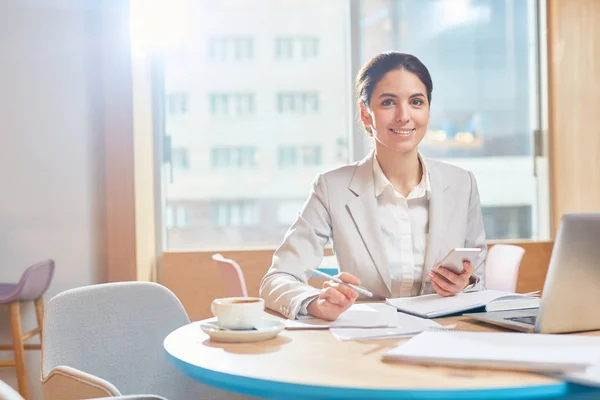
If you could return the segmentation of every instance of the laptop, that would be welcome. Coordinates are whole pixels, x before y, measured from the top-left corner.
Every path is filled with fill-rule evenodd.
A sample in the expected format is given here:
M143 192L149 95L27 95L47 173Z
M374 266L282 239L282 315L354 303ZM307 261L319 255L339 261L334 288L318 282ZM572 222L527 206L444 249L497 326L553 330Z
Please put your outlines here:
M488 323L523 332L548 333L561 333L594 330L600 330L600 213L568 213L562 217L557 236L555 241L543 290L539 309L520 310L467 314L471 318Z

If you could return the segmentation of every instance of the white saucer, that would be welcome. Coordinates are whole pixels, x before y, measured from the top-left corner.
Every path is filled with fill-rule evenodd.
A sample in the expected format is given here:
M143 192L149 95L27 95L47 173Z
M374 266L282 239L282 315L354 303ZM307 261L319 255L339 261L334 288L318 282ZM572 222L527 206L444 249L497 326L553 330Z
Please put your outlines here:
M274 338L283 330L285 329L285 325L282 321L268 319L262 320L261 325L252 330L224 330L218 324L216 319L211 319L200 322L200 327L202 331L209 335L212 340L220 342L238 343L245 342L255 342L262 341Z

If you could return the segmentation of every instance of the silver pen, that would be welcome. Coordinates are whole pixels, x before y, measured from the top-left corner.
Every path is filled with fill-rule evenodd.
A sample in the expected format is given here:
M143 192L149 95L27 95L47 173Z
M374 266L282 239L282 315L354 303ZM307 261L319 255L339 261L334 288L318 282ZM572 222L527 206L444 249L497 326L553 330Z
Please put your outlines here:
M338 278L327 274L319 270L311 268L309 268L310 271L317 275L326 279L328 279L332 280L337 283L345 285L351 288L359 293L369 297L374 297L373 293L362 287L358 286L345 282Z

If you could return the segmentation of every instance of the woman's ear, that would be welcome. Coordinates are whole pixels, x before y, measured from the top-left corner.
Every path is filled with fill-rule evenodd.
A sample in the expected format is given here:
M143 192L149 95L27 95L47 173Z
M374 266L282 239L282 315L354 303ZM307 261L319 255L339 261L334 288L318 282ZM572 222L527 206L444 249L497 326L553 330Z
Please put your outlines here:
M368 126L372 124L372 119L370 114L367 108L364 103L360 102L360 116L361 120L365 126Z

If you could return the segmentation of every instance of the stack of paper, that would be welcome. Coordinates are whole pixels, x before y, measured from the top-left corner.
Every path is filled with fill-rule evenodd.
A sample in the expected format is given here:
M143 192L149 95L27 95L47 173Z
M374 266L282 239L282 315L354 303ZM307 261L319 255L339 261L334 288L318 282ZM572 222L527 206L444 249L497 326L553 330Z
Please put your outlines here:
M575 383L583 385L591 386L600 387L600 363L588 367L585 371L550 374L550 375L566 381Z
M394 360L426 364L432 364L452 366L473 366L477 367L548 372L584 372L588 367L600 364L600 337L569 335L548 335L540 334L530 335L518 333L486 332L425 331L383 355L383 360Z

